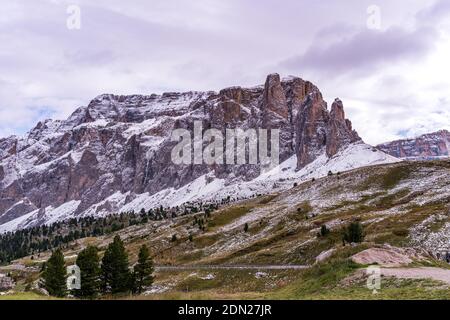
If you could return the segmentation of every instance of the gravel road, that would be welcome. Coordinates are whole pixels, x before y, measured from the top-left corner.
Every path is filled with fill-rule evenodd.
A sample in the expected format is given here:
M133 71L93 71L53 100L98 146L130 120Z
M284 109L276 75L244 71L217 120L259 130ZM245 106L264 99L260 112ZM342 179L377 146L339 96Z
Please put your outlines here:
M207 270L300 270L308 268L308 266L300 265L199 265L195 266L155 266L156 271L184 271Z
M383 276L388 276L400 278L413 279L430 279L442 281L450 285L450 269L445 269L430 267L424 267L422 268L382 268L381 272Z

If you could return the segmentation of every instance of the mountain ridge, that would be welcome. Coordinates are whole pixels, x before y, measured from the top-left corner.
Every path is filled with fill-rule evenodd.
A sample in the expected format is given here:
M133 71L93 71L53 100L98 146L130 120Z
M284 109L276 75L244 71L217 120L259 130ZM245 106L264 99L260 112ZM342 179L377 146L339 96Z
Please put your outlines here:
M312 83L296 77L281 80L279 74L270 74L263 85L250 88L230 87L217 92L209 91L205 92L165 93L161 95L132 95L128 96L105 94L96 97L86 106L78 108L67 120L48 120L40 122L23 138L11 137L0 140L0 225L9 225L8 229L42 224L69 216L96 215L123 209L140 210L128 204L139 203L142 197L154 200L142 202L155 204L167 198L167 194L191 187L195 189L186 199L206 199L207 194L217 193L214 197L226 195L222 190L241 188L247 184L246 192L269 192L278 178L263 183L259 180L254 187L250 182L258 178L264 171L260 164L228 165L174 165L171 160L171 152L175 144L170 138L174 129L186 129L192 132L195 120L201 122L205 129L213 128L223 132L230 127L245 130L253 128L280 129L280 162L292 161L289 170L303 173L289 179L304 179L315 175L305 170L310 164L318 172L317 162L323 169L328 161L354 145L365 154L378 155L376 161L397 162L371 147L363 145L361 139L346 118L342 101L336 99L329 110L319 89ZM343 166L344 170L373 163L373 159L360 155L357 160L347 166Z
M423 160L429 158L447 157L450 156L450 131L443 129L432 133L424 134L414 138L406 139L402 139L377 145L377 148L395 157L402 158L407 158L412 160L416 159Z

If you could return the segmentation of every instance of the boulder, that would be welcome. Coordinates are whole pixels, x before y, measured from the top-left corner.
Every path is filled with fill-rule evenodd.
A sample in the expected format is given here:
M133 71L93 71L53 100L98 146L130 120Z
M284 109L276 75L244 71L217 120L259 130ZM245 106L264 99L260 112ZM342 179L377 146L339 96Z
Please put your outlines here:
M12 278L9 277L3 274L0 274L0 291L8 291L14 288L15 287L15 283Z

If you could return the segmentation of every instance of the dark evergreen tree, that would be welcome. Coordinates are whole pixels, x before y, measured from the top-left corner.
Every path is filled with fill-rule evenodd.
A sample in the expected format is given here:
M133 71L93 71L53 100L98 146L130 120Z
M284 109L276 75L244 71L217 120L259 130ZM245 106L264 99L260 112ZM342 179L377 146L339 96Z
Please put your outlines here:
M102 286L103 292L112 294L128 292L131 288L131 275L129 269L128 255L127 254L123 243L119 236L116 236L113 242L108 247L102 260L101 272L102 276Z
M46 262L42 272L42 284L43 286L51 296L60 297L65 297L67 293L67 271L65 265L64 257L62 251L58 249L54 251L48 261Z
M154 277L152 276L154 270L152 258L150 257L150 253L146 245L143 245L140 249L137 263L134 267L134 292L141 294L144 288L150 286L153 282Z
M96 297L99 291L100 272L100 268L98 252L98 247L90 246L85 249L79 253L76 262L77 266L80 268L81 276L81 290L75 290L74 294L78 297L82 298L93 299Z
M359 243L363 241L365 236L363 230L363 228L360 222L353 222L344 230L343 239L345 245L345 242L352 243Z

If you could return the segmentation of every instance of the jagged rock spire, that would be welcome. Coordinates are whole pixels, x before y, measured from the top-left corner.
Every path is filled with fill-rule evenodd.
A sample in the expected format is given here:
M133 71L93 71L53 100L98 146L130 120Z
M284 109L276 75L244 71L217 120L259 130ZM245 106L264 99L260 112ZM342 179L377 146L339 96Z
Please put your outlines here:
M328 112L326 103L323 99L322 95L318 90L309 94L305 101L299 114L296 125L296 143L297 165L299 169L312 162L321 154L325 151L329 157L333 156L342 148L360 139L357 133L352 130L351 122L345 118L344 108L341 100L336 99L331 108L331 112Z

